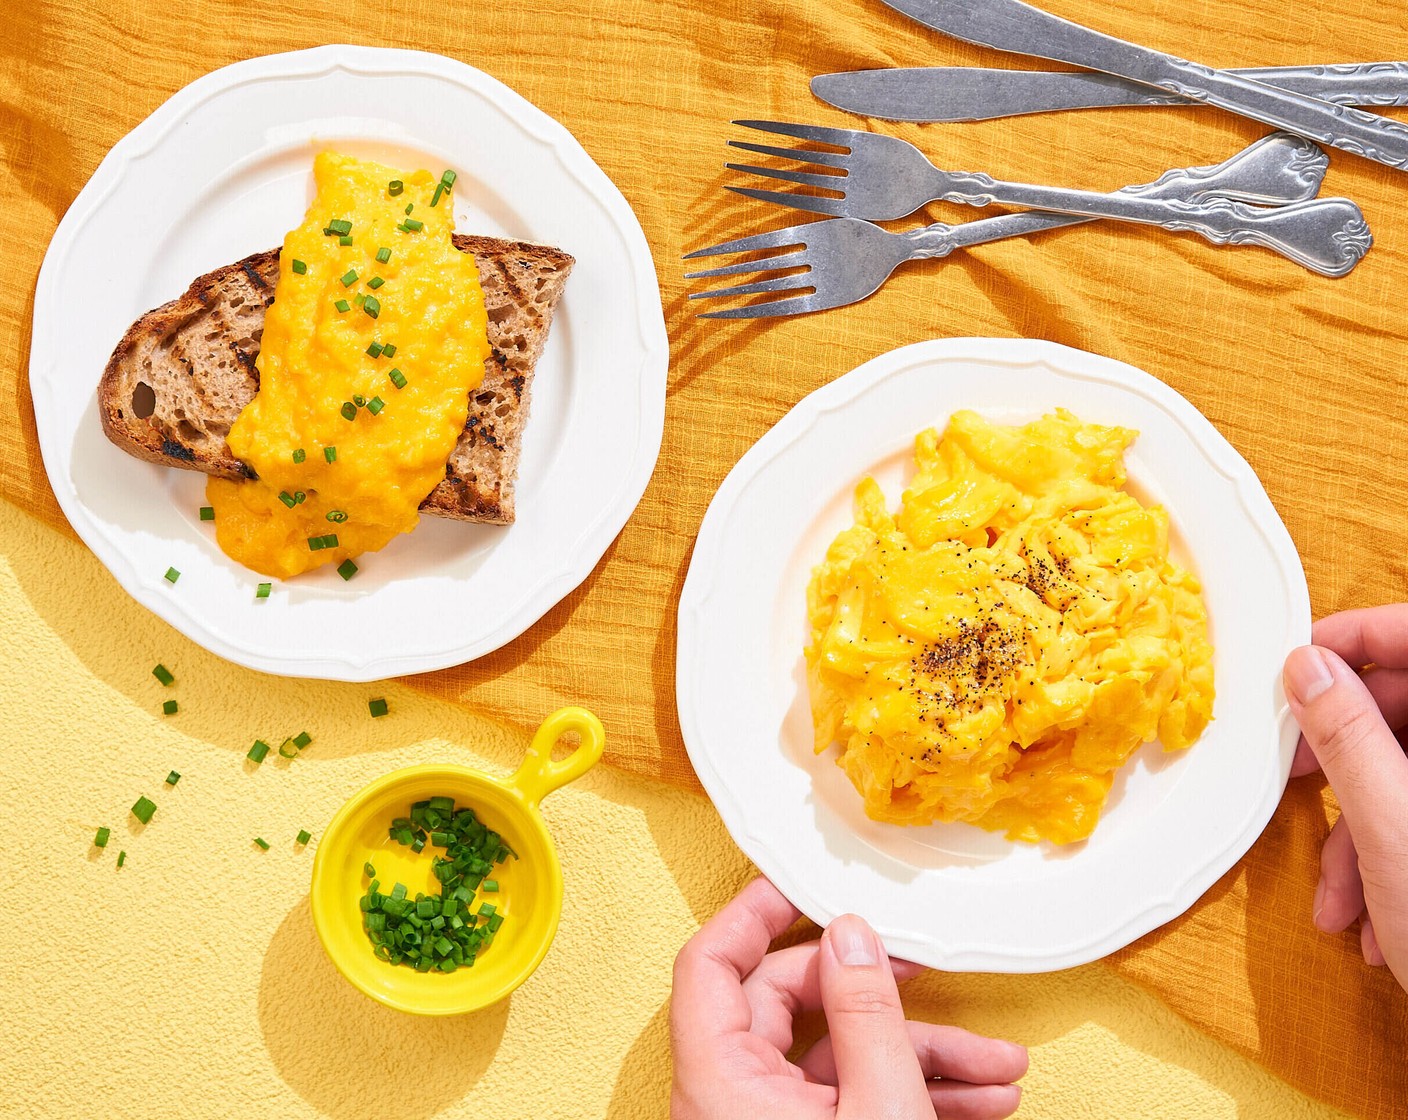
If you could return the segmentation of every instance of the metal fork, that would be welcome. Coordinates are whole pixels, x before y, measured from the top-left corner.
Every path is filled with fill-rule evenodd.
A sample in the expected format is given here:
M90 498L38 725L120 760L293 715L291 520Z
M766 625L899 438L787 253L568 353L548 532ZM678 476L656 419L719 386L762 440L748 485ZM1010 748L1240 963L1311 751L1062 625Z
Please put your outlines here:
M727 163L728 168L834 192L833 197L735 187L727 188L746 196L827 215L878 220L904 217L928 202L941 199L981 207L998 203L1154 225L1171 230L1196 232L1215 244L1258 244L1325 275L1342 276L1351 270L1372 244L1363 215L1357 205L1346 198L1318 199L1267 211L1219 198L1200 204L1178 199L1152 199L1124 193L1107 194L999 181L986 174L938 170L916 147L898 138L852 130L761 121L735 121L740 125L843 149L838 152L786 148L736 141L729 144L749 151L842 170L834 175L784 168Z
M805 272L709 291L691 293L689 299L747 296L814 289L809 293L700 315L709 318L753 318L792 315L838 307L863 300L879 288L898 265L910 260L943 257L957 249L1006 238L1088 222L1091 218L1032 212L977 220L954 227L941 223L896 235L868 222L846 218L811 223L733 241L687 254L685 259L793 248L797 251L687 274L687 280L804 268ZM1123 193L1145 197L1193 200L1214 196L1267 204L1300 202L1315 197L1329 161L1324 152L1309 141L1282 132L1258 141L1219 165L1171 170L1154 183L1124 188Z

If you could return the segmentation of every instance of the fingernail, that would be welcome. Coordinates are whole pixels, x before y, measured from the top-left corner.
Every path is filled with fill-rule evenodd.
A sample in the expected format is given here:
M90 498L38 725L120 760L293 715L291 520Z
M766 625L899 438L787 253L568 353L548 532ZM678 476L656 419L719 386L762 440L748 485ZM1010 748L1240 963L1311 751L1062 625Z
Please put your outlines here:
M1300 705L1308 704L1328 689L1333 684L1333 677L1329 665L1320 650L1309 646L1293 650L1286 661L1284 676L1288 691Z
M1324 904L1324 898L1326 891L1326 886L1325 882L1322 878L1318 883L1314 896L1313 903L1313 923L1318 929L1320 925L1320 917Z
M841 964L847 966L874 966L879 958L879 945L875 934L863 920L854 915L843 915L832 922L827 931L835 955Z

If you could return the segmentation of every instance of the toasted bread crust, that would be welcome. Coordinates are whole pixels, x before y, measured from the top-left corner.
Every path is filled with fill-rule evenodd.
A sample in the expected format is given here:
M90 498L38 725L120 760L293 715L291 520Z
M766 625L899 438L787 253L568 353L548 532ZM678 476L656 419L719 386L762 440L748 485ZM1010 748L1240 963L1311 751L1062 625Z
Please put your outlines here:
M224 439L236 417L258 390L257 357L265 310L273 300L280 250L272 248L198 277L182 296L143 315L129 327L109 359L99 385L99 413L105 434L116 446L145 461L235 479L250 477L252 472L231 453ZM446 477L420 506L423 513L469 521L509 524L514 518L514 487L534 368L545 343L556 306L574 261L561 250L531 243L456 234L455 247L475 255L484 289L491 349L482 385L471 394L465 430L447 462Z

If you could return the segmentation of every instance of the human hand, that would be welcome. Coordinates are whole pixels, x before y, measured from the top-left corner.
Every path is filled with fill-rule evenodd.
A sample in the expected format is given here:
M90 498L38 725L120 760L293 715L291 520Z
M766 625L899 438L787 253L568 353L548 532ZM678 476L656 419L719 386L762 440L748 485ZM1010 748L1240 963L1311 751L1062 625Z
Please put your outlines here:
M1026 1073L1028 1058L1024 1047L975 1035L961 1029L906 1020L895 982L923 970L903 962L891 962L869 925L851 914L833 921L819 940L768 953L769 945L801 915L768 880L755 879L684 946L675 962L671 1017L674 1075L671 1120L737 1120L738 1116L786 1120L999 1120L1016 1110L1021 1090L1011 1083ZM788 1061L795 1017L824 1008L830 1031L793 1063Z
M1408 760L1399 736L1408 726L1408 603L1341 612L1318 621L1312 629L1313 646L1295 649L1286 660L1284 679L1290 707L1303 732L1291 776L1323 770L1343 810L1324 844L1314 906L1314 923L1325 932L1340 932L1361 917L1361 949L1368 964L1389 967L1398 982L1408 988ZM1353 667L1374 666L1359 674Z

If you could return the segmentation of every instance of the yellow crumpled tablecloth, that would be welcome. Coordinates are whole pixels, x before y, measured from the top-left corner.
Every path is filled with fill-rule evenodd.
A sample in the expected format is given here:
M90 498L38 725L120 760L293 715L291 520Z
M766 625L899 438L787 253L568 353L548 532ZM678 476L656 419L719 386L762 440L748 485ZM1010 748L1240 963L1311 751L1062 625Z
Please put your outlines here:
M804 394L886 349L925 338L957 335L1042 337L1114 357L1158 375L1198 406L1255 467L1301 550L1317 614L1405 596L1405 391L1400 286L1408 274L1404 174L1337 153L1323 190L1359 201L1378 243L1350 278L1327 281L1260 249L1216 250L1194 236L1105 224L990 245L941 261L908 266L866 304L795 320L742 326L697 321L685 299L681 253L791 220L723 191L727 121L744 116L865 126L811 99L806 80L825 71L893 65L1041 65L943 39L871 0L604 0L494 6L340 0L314 8L199 2L173 9L145 1L99 10L67 0L4 1L0 62L0 249L10 277L0 306L1 404L14 421L0 429L0 493L53 526L65 527L42 472L25 379L35 276L53 227L108 148L174 91L212 68L253 55L340 41L432 49L496 75L566 125L628 197L653 248L672 343L667 422L659 468L635 516L586 582L518 640L473 664L410 680L416 688L523 728L566 700L593 706L609 728L611 763L673 784L694 785L673 709L673 611L697 526L714 488L743 451ZM1408 1114L1403 1058L1408 1002L1386 973L1363 968L1353 936L1321 937L1308 923L1319 846L1336 811L1331 797L1313 780L1297 783L1259 844L1187 915L1112 958L1109 966L1142 984L1189 1021L1314 1097L1368 1119ZM940 163L1016 179L1102 189L1149 180L1168 167L1219 162L1267 130L1213 109L1072 112L951 126L869 125L915 141ZM1386 0L1345 7L1314 0L1288 11L1274 0L1145 4L1136 0L1049 0L1050 11L1217 66L1352 61L1408 55L1402 12ZM968 220L974 212L934 205L928 220Z

